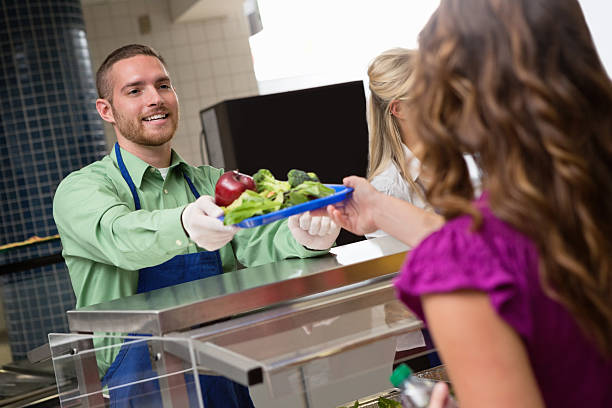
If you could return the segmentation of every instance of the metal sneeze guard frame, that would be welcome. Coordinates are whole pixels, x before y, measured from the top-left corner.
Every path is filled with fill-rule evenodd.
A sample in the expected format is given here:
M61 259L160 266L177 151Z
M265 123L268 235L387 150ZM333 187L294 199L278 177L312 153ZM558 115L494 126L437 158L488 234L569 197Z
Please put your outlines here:
M263 371L265 390L274 398L266 400L260 389L259 398L265 400L264 407L288 406L323 407L375 393L391 387L388 381L393 361L393 353L377 361L367 361L369 356L360 355L364 362L354 361L350 363L355 373L342 373L332 364L346 364L351 358L343 359L343 355L359 356L360 349L382 356L381 351L394 351L395 337L420 329L423 323L415 316L409 313L403 318L387 322L384 313L380 313L377 323L372 316L370 326L362 322L367 321L376 307L380 310L385 305L399 302L394 297L394 289L391 282L393 275L371 280L366 286L355 287L253 314L186 332L168 334L175 338L183 337L192 339L197 366L211 368L214 360L220 359L229 352L239 357L238 363L229 368L215 365L218 371L237 381L239 376L229 374L238 371L243 378L247 377L240 359L245 359L260 367ZM295 337L296 331L314 324L328 325L321 333L326 333L331 324L337 324L335 332L324 339L310 341L306 335ZM358 389L342 393L332 386L337 382L344 381L343 377L357 376L362 373L369 380ZM284 351L272 356L262 349L275 346L267 339L293 332L294 338L288 344L298 343L294 346L286 346ZM186 357L191 350L179 349L184 343L166 343L167 351L175 355ZM283 380L292 374L300 377L292 386ZM315 377L328 376L329 384L317 384ZM332 361L328 367L317 366L316 361ZM288 387L298 398L288 398ZM252 382L241 382L246 385L258 385ZM303 370L314 364L315 369ZM377 372L369 376L367 371ZM354 395L360 392L367 392L362 395ZM228 364L227 360L220 365ZM352 314L354 319L348 320ZM339 377L333 378L332 373Z
M333 255L309 259L293 259L246 269L91 306L67 312L71 331L80 335L81 348L93 350L93 332L136 333L157 336L149 339L160 340L152 356L158 356L154 366L163 373L167 372L166 361L193 362L200 372L208 373L215 372L242 384L252 386L264 383L269 376L292 367L301 367L319 359L347 352L421 328L421 322L414 318L340 342L313 349L302 355L263 362L215 343L238 331L248 332L259 326L281 331L285 323L292 321L294 326L299 323L348 313L356 308L372 307L395 300L392 282L407 254L394 248L386 253L383 247L383 256L349 265L340 265ZM80 392L93 398L82 400L80 406L98 406L101 388L94 353L88 359L74 360L80 367L75 370ZM162 387L164 406L171 407L186 406L171 391L176 388ZM303 397L305 406L317 406L308 401L309 393L305 388Z
M93 347L95 337L100 336L75 334L50 334L49 339L61 407L108 407L108 396L111 391L119 391L123 388L140 383L150 383L159 390L159 405L166 407L203 407L199 382L194 380L197 374L194 353L189 353L180 359L164 351L166 343L190 341L187 339L175 339L168 337L132 336L105 336L115 338L119 343L106 347L119 349L126 344L138 346L143 345L148 348L152 365L155 375L144 373L135 381L104 388L100 384L95 354L102 349ZM184 344L181 348L189 350L194 348ZM125 399L115 401L120 404L126 403Z
M370 279L397 272L405 257L405 253L398 253L347 266L339 265L332 255L307 259L291 259L236 271L160 289L66 312L71 332L91 333L96 332L116 332L161 335L171 332L183 330L239 314L248 312L351 285L366 282Z

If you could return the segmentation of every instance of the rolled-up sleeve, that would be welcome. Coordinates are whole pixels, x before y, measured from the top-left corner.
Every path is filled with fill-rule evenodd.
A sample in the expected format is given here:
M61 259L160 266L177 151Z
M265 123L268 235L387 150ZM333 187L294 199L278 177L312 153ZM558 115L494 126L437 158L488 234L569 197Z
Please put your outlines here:
M184 206L176 208L150 211L140 210L134 211L133 203L122 201L114 187L113 183L102 175L73 173L61 182L54 197L53 214L62 242L64 256L79 257L129 270L134 270L163 263L177 254L185 253L189 242L180 222L180 216Z

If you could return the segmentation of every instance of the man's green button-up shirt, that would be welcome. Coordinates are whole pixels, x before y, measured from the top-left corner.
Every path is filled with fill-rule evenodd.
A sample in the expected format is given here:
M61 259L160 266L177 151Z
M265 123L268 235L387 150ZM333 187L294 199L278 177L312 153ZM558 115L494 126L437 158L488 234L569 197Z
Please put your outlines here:
M191 180L200 194L214 196L214 187L223 170L207 166L195 167L188 165L174 150L168 174L164 180L158 170L135 156L122 149L122 157L136 187L142 209L136 210L131 192L118 167L114 150L102 159L68 175L60 184L55 194L53 212L63 247L63 252L77 300L77 308L136 294L139 269L160 264L177 255L204 251L189 239L182 226L180 219L184 206L196 200L183 176L184 171ZM285 220L257 228L241 229L230 243L220 249L224 272L236 270L238 263L250 267L292 257L306 258L325 252L308 250L293 239ZM107 355L100 372L105 372L114 356Z

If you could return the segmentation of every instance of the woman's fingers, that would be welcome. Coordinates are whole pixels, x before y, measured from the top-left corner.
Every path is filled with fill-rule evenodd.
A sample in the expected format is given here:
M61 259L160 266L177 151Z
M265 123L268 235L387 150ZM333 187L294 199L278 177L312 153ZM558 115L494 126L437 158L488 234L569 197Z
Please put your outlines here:
M434 387L430 398L430 402L428 408L450 408L456 406L450 403L449 398L449 390L447 384L443 382L437 382Z

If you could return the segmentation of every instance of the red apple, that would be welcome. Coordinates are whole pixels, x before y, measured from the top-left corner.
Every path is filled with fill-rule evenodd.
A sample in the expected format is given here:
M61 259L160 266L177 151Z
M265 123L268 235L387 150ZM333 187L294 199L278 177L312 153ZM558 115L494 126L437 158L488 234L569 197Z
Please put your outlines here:
M247 175L237 172L239 171L232 170L224 173L217 182L215 188L215 201L218 206L228 206L236 199L247 189L255 191L255 184L253 178Z

